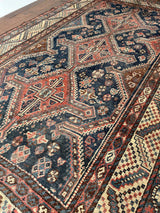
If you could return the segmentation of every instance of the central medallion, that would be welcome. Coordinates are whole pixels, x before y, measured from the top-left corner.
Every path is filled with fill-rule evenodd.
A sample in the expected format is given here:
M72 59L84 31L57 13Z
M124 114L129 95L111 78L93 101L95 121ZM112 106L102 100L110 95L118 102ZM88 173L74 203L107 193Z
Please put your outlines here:
M64 87L65 86L63 82L64 80L64 78L60 77L56 78L51 78L47 80L43 81L42 80L37 83L35 83L24 89L25 92L27 88L27 93L24 92L24 96L23 101L21 107L20 113L18 115L22 117L25 114L27 114L45 110L49 108L52 108L59 104L63 103L64 99L65 96L67 91Z

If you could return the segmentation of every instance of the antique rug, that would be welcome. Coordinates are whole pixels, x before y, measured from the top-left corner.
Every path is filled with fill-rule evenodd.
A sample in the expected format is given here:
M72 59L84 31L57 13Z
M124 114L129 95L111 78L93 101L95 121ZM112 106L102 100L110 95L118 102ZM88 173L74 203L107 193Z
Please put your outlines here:
M0 36L0 190L0 212L5 213L87 213L104 213L109 212L114 213L145 212L156 213L160 212L160 78L160 5L158 1L149 1L127 0L122 1L106 0L76 0L68 2L41 15L36 18L13 29Z

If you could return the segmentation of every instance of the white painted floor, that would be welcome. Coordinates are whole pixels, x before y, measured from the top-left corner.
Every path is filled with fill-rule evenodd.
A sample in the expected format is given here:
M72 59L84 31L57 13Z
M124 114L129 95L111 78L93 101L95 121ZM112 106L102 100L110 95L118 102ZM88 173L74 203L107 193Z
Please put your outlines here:
M0 0L0 17L2 17L8 14L29 4L36 1L37 0Z

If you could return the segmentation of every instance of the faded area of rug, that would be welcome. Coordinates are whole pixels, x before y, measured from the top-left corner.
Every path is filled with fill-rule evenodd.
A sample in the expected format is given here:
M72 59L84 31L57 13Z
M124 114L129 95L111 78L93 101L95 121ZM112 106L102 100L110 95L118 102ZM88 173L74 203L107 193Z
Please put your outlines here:
M25 213L33 212L38 213L76 213L89 212L102 213L109 212L114 213L123 212L160 212L160 158L159 154L160 148L160 48L160 10L156 8L126 2L92 0L69 3L65 6L38 18L25 26L21 26L6 35L1 35L0 96L0 212Z

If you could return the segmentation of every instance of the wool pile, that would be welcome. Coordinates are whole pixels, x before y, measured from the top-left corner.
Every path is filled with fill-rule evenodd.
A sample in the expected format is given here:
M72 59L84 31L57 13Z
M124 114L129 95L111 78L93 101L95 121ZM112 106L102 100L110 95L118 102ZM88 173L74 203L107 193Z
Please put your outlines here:
M25 213L33 212L38 213L73 213L138 212L160 212L160 125L160 4L156 1L144 1L128 0L124 1L104 0L81 0L77 1L71 1L36 18L0 36L0 173L0 212Z

